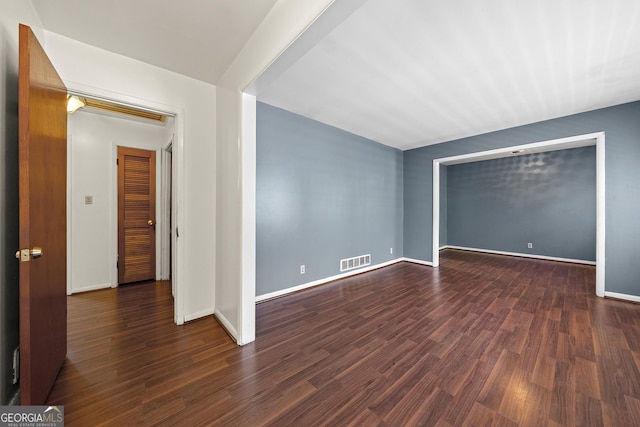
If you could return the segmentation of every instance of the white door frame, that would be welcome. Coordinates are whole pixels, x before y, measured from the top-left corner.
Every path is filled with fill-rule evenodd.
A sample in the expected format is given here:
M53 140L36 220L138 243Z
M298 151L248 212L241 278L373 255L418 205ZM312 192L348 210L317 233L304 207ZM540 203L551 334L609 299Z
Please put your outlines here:
M170 249L172 245L171 239L172 235L171 225L174 221L173 214L171 207L171 202L173 194L172 185L172 153L173 135L170 141L160 152L162 162L162 208L161 212L162 218L162 227L160 228L161 238L161 252L162 261L160 267L159 277L163 280L169 280L171 276L172 255ZM175 285L172 281L172 294L175 298Z
M94 99L155 113L160 113L174 118L174 137L172 143L172 189L173 195L171 204L173 219L173 232L171 236L172 249L171 258L173 262L172 269L172 284L174 292L174 322L180 326L185 322L184 307L184 245L182 239L178 239L179 231L184 221L184 112L182 108L161 104L92 87L66 82L68 93ZM117 286L117 226L116 229L115 244L116 250L111 261L113 267L111 275L113 283ZM70 272L70 255L68 252L67 261L67 267ZM139 146L134 148L150 149L151 148ZM117 157L117 147L114 143L114 149ZM116 175L116 189L117 187L117 173ZM70 251L69 244L67 251Z
M599 132L587 134L521 145L502 148L437 159L433 159L433 187L432 262L433 267L438 267L439 263L440 237L440 165L451 165L511 156L522 150L522 154L559 150L596 145L596 266L596 283L595 292L598 297L605 297L605 132Z

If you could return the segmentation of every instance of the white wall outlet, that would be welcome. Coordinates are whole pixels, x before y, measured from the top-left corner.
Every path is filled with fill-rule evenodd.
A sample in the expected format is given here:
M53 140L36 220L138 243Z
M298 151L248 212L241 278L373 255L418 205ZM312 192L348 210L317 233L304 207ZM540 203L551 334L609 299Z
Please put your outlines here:
M300 268L300 274L305 274L305 265L301 265Z
M529 249L532 249L533 245L532 243L528 243L527 246Z
M390 250L390 254L393 254L393 249L391 246Z

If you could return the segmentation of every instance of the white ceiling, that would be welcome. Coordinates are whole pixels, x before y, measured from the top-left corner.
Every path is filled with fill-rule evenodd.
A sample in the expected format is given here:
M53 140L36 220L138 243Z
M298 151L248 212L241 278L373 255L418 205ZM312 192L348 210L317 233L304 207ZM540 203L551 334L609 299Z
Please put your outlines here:
M636 0L547 0L524 1L504 0L362 0L355 12L344 4L356 0L337 0L328 13L343 8L347 11L324 30L326 36L314 41L255 87L259 100L403 150L632 101L640 100L640 2ZM45 28L72 38L215 84L277 0L192 0L178 3L168 0L116 0L93 2L82 0L33 0Z
M640 99L640 2L636 0L545 0L525 1L503 0L370 0L339 25L269 86L257 92L259 100L400 149L408 149L613 105Z
M112 52L126 56L206 82L215 84L229 66L277 0L114 0L89 1L85 0L32 0L45 29Z

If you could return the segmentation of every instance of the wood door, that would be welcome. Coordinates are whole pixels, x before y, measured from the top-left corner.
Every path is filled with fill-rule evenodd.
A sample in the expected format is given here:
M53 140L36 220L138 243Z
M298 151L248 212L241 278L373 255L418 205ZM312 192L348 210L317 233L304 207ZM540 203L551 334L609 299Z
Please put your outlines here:
M67 117L66 106L67 90L29 26L20 25L19 32L19 200L20 222L20 310L20 374L21 404L26 405L40 405L44 403L65 359L67 346L66 265L66 217ZM42 256L30 256L30 249L36 251L38 246L42 249Z
M156 183L156 169L155 152L151 151L122 147L118 147L118 230L119 234L118 279L120 284L155 279L156 239L155 235Z

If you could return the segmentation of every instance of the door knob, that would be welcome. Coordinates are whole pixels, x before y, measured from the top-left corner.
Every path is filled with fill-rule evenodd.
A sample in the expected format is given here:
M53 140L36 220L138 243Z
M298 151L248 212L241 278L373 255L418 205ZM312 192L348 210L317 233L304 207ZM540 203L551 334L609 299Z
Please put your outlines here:
M43 254L42 248L38 247L32 247L34 248L30 250L30 254L32 257L33 258L38 258L42 256Z
M149 226L153 226L154 224L153 220L149 219L151 220L147 220L149 221L147 222Z

